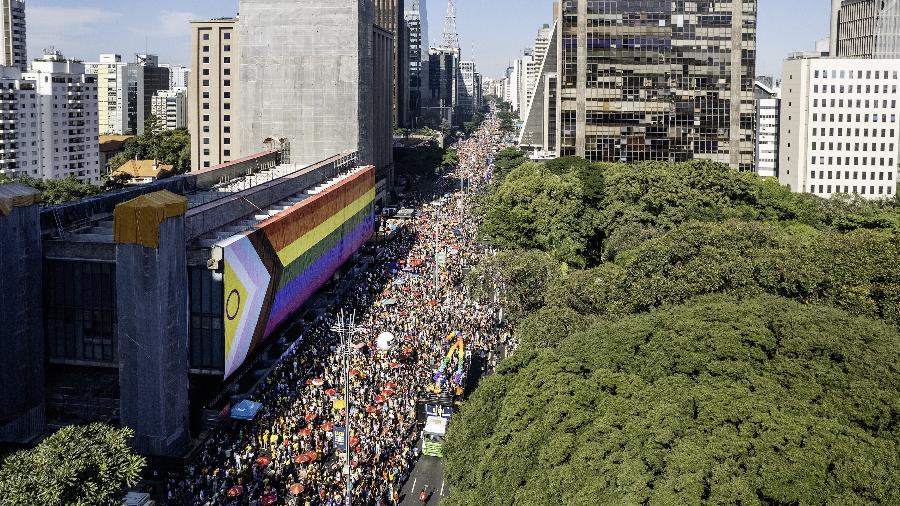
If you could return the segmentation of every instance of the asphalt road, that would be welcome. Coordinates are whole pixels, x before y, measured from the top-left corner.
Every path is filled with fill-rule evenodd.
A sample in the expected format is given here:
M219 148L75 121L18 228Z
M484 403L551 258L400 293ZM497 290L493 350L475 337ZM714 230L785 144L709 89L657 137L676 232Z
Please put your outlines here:
M421 506L422 504L419 500L419 494L423 488L427 486L431 496L427 503L430 506L439 505L442 497L447 494L443 478L443 468L442 461L438 458L426 456L422 456L416 463L408 480L401 492L401 506Z

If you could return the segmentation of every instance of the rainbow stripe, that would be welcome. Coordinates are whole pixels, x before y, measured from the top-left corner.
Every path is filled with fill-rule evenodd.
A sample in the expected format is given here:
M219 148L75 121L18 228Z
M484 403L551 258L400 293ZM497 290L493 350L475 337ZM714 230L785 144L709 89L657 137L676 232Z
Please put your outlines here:
M260 224L257 230L237 236L223 243L225 267L225 346L226 356L225 377L230 376L262 342L266 340L301 307L374 234L375 167L366 167L322 192L296 205L277 216Z

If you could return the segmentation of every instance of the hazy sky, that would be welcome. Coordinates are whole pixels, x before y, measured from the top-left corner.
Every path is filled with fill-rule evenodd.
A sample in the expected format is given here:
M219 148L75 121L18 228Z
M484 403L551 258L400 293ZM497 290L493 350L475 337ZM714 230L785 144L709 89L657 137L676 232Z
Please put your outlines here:
M132 54L146 50L159 55L162 62L187 64L189 48L189 20L235 15L238 0L78 0L27 0L28 43L30 56L38 56L44 48L53 46L68 56L88 60L95 60L98 54L110 52L122 54L130 61ZM458 28L465 59L470 58L473 48L482 73L489 77L501 76L509 61L531 44L542 23L550 22L552 0L457 0ZM813 49L815 39L827 36L830 0L759 0L758 74L778 74L784 56L793 51ZM447 0L426 0L427 4L431 39L438 40L442 33Z

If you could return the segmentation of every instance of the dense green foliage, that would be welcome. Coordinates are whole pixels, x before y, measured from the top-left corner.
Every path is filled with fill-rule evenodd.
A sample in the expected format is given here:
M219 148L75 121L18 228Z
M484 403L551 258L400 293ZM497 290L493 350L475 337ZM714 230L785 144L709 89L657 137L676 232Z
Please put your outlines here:
M430 141L413 148L394 148L394 160L397 172L407 175L433 173L439 169L443 160L444 152L435 141Z
M512 105L507 102L500 102L498 105L498 111L497 116L500 121L500 125L499 128L502 133L513 134L517 131L516 124L519 118L518 114L512 110Z
M776 181L734 171L724 165L700 161L686 163L596 164L574 157L533 164L514 149L499 153L494 168L495 180L478 201L484 220L479 236L502 251L478 265L466 279L472 296L498 300L507 309L521 348L475 391L451 426L446 452L450 505L515 504L764 504L900 504L900 353L900 200L872 202L844 197L827 200L790 192Z
M144 458L134 455L127 443L133 435L131 429L115 429L99 423L83 427L65 427L46 439L32 450L18 452L7 457L0 468L0 506L21 506L39 504L45 506L104 506L121 504L126 488L135 485L145 464Z
M157 160L164 164L174 166L171 175L184 174L190 170L191 166L190 135L187 130L165 130L158 127L155 116L151 116L145 123L145 134L131 138L125 144L122 151L108 161L108 169L113 172L130 160Z
M450 427L445 470L452 487L449 505L515 505L830 504L900 504L900 403L896 389L900 381L900 334L892 327L824 307L803 305L770 295L739 300L719 295L606 324L567 337L556 348L518 353L506 361L472 396Z
M26 177L17 177L11 178L0 174L0 184L18 182L34 188L41 192L41 202L45 205L49 205L58 204L99 194L106 190L106 188L81 182L71 176L63 179L55 180L52 179L48 180L34 179Z
M459 163L458 153L456 149L447 149L444 153L441 164L444 167L450 168L451 167L456 167Z

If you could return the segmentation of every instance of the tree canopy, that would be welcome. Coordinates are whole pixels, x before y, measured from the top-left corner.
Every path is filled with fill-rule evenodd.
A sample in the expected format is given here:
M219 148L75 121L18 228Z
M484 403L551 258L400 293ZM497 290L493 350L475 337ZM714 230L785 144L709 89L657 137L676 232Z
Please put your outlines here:
M745 298L718 295L699 298L687 305L665 307L651 313L605 322L565 338L556 347L516 353L479 387L450 426L445 469L451 489L448 505L789 504L897 504L900 500L900 404L895 386L900 384L899 334L895 328L826 307L805 305L769 295Z
M170 130L160 129L155 117L153 115L145 121L145 134L131 138L125 144L122 151L108 161L109 170L114 171L130 160L157 160L164 164L173 166L172 175L183 174L190 171L191 165L190 135L187 130L182 129Z
M64 427L43 441L35 449L15 453L7 457L0 468L0 506L22 506L38 504L48 506L105 506L121 504L126 487L136 485L146 460L130 451L128 443L134 433L129 429L115 429L105 425L97 423L82 427Z
M45 205L53 205L88 197L96 195L106 190L106 188L81 182L71 175L63 179L35 179L27 177L9 177L4 175L0 175L0 184L18 182L39 190L41 193L41 202Z

